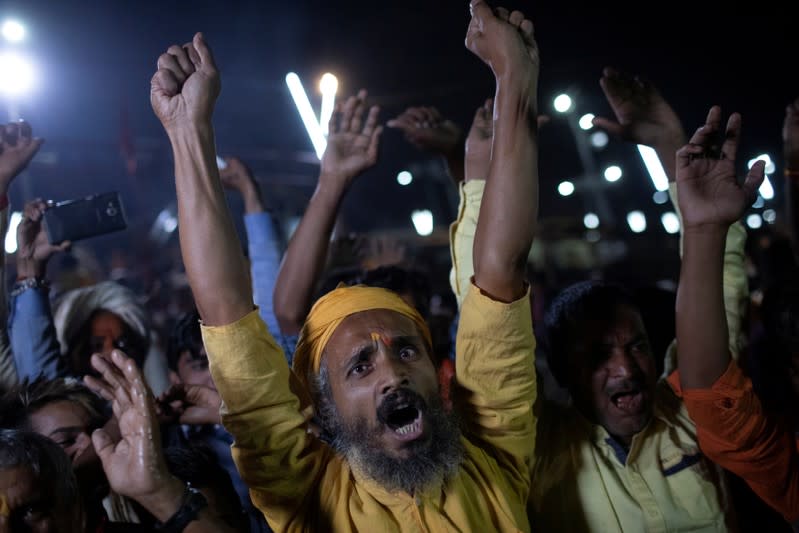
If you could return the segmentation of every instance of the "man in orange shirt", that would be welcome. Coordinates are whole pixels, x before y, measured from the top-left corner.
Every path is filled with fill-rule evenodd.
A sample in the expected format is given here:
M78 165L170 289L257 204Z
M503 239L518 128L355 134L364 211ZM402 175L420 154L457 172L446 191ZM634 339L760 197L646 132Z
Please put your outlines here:
M799 526L799 454L795 437L775 420L766 416L749 380L730 356L722 287L722 267L725 239L730 225L739 219L753 201L764 175L764 163L759 162L751 168L743 184L739 186L735 174L735 158L740 137L741 117L736 112L729 118L720 151L714 150L713 146L721 127L721 109L713 106L705 123L677 154L677 190L684 228L684 247L677 301L677 333L679 373L670 376L670 382L681 395L696 426L699 444L706 456L743 478L760 497L780 513L795 527Z

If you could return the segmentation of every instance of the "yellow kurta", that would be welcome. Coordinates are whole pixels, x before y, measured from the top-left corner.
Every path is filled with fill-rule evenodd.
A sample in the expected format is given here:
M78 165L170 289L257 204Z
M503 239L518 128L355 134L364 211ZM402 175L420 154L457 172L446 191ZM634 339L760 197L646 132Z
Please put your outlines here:
M223 400L222 418L225 428L234 436L233 457L243 479L249 485L252 498L275 531L476 531L529 531L526 509L535 436L533 411L536 389L533 355L535 346L528 296L510 304L495 302L472 286L463 304L457 343L456 378L461 389L465 458L456 476L417 495L389 493L351 469L346 460L305 431L306 419L301 413L298 400L289 388L289 366L256 311L229 326L203 327L203 336L214 381Z
M542 400L538 408L538 430L530 493L530 521L532 530L609 533L624 532L729 531L728 522L735 519L727 513L728 501L718 468L701 455L694 425L682 403L664 379L657 386L654 417L645 429L635 437L628 453L621 449L601 426L590 423L572 407L564 408ZM485 181L474 180L461 185L458 217L450 229L453 268L450 278L453 290L460 301L473 273L472 248ZM724 295L732 351L735 355L740 347L741 317L748 295L743 262L743 247L747 233L739 223L732 226L728 234L724 266Z

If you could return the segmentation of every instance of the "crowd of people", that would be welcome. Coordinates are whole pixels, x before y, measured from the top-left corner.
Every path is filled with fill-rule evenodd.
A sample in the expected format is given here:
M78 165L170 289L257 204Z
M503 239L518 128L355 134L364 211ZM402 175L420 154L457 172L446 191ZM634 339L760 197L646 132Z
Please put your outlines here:
M160 55L151 84L150 102L173 148L180 249L194 307L172 321L158 321L131 285L108 280L52 294L47 264L72 244L49 242L43 218L51 204L30 198L17 231L16 283L0 290L0 532L229 531L582 531L586 532L799 530L799 295L796 275L799 252L799 99L787 107L784 125L785 169L784 241L794 248L777 286L762 282L751 297L752 247L740 219L755 199L764 177L764 161L756 162L740 180L736 156L743 130L741 116L710 106L705 122L689 136L673 108L649 81L608 68L599 82L616 117L594 119L594 124L622 141L654 147L670 181L669 195L681 220L681 267L670 324L649 319L652 302L615 283L593 279L560 288L551 299L527 264L538 220L538 140L546 122L538 107L539 52L532 21L523 15L473 0L465 47L486 64L496 82L494 95L479 106L466 136L434 107L412 107L385 123L418 148L441 156L460 193L460 208L450 230L452 295L458 312L443 320L425 274L393 261L372 261L346 270L329 268L330 243L343 201L354 180L378 163L383 121L364 90L335 105L315 192L287 246L246 163L232 157L219 169L211 117L221 88L219 67L202 33ZM43 144L29 123L0 125L0 230L8 231L8 189ZM241 246L224 189L236 190L243 198L247 248Z

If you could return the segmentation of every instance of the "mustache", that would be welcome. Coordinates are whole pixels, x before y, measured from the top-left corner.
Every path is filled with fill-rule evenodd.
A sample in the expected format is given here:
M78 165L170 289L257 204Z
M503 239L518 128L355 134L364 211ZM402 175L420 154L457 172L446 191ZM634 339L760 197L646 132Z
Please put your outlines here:
M412 390L406 388L402 388L391 392L386 396L377 408L377 418L382 423L386 425L389 415L399 409L409 407L415 408L421 413L425 412L427 408L427 404L421 395Z
M609 396L613 396L617 394L630 392L633 391L640 391L642 392L646 390L646 384L643 377L634 377L632 378L626 378L611 384L605 387L605 393Z

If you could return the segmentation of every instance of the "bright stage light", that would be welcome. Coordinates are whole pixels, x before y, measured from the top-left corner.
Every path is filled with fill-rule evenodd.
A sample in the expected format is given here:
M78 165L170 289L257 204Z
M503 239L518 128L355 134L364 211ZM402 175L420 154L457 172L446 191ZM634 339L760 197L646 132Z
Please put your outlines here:
M329 122L335 107L335 100L338 87L338 80L332 73L325 73L322 77L319 83L319 89L322 95L322 103L319 122L321 129L326 136L329 130Z
M25 27L20 22L10 19L3 22L0 32L5 40L12 43L18 43L25 39L26 32Z
M286 76L286 83L311 141L313 145L318 158L321 160L327 144L322 128L314 113L307 95L297 74L290 71Z
M633 211L627 214L627 221L630 228L634 233L641 233L646 230L647 226L646 218L643 212L639 211Z
M584 217L583 221L584 225L587 229L595 229L599 227L600 221L598 216L594 213L587 213Z
M669 187L669 183L663 167L654 149L648 146L638 144L637 148L653 183L657 191L667 191Z
M661 217L661 221L663 226L667 233L672 234L677 234L680 230L680 224L679 217L673 212L665 212Z
M433 233L434 223L432 211L426 210L416 210L412 212L411 217L413 225L417 233L421 236L428 236Z
M30 62L25 58L15 53L10 52L6 52L0 55L0 92L10 96L20 95L31 89L34 81L34 71Z
M8 230L5 236L5 253L12 254L16 252L18 248L17 237L17 229L22 220L23 216L22 212L13 212L10 218L9 223Z
M562 181L558 186L558 191L561 196L568 196L573 193L575 189L574 184L570 181Z
M604 172L604 178L609 182L615 182L619 180L622 176L622 172L621 168L615 165L613 165L606 168Z
M398 184L402 186L406 186L412 183L413 179L413 175L408 171L402 171L398 173L396 180L397 179Z
M564 113L568 112L572 106L572 99L566 94L559 94L554 100L554 107L557 112Z
M580 128L584 130L589 130L593 128L593 120L595 117L595 115L591 113L587 113L580 118L578 123Z

